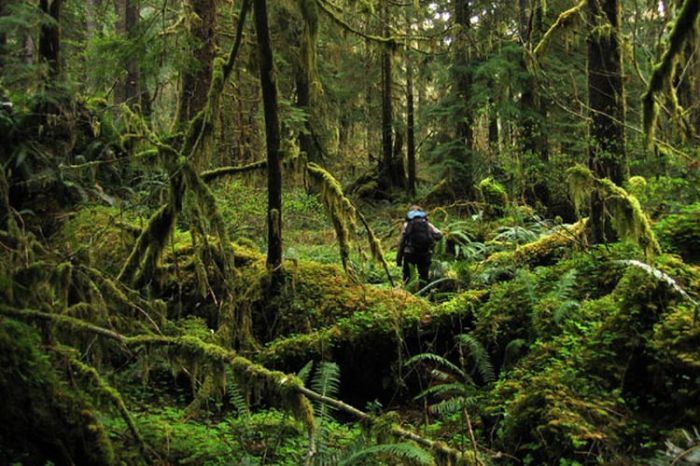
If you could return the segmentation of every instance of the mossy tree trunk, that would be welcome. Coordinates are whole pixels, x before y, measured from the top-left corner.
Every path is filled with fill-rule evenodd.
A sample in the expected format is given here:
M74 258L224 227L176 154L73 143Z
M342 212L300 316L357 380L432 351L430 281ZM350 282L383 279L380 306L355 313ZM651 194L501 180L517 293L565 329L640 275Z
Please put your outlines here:
M191 38L195 43L192 53L193 63L182 73L181 82L181 88L176 119L176 124L183 129L191 119L206 106L211 81L213 61L216 55L215 40L214 34L216 22L216 0L185 0L184 6Z
M678 97L680 105L688 112L688 119L687 123L690 131L696 137L700 137L700 104L697 100L700 95L700 35L697 29L693 29L690 33L685 45L683 53L683 58L679 60L678 68L675 74L677 81L675 84L678 90ZM678 11L682 8L682 0L676 0L676 7Z
M268 192L268 216L267 220L268 232L268 238L267 265L269 270L279 270L282 263L282 233L281 229L282 199L282 186L280 144L280 133L277 98L277 90L273 72L273 60L267 16L266 0L254 0L253 6L254 10L256 32L259 54L260 81L262 90L265 120L267 152Z
M115 99L116 103L126 103L132 110L141 104L141 75L139 62L137 56L131 55L124 64L126 73L119 81L115 88ZM130 41L136 38L140 12L139 0L118 0L116 3L119 19L117 28L120 35Z
M590 116L589 167L597 177L609 179L618 185L622 184L626 176L627 170L624 127L625 123L625 104L622 68L621 28L622 8L620 0L588 0L588 20L590 27L588 42L588 85ZM591 200L591 238L594 243L612 241L616 239L611 223L606 220L606 210L605 203L600 194L594 191Z
M520 113L521 141L520 146L523 152L534 155L546 166L549 158L548 147L548 140L543 127L543 123L546 117L546 107L536 89L538 84L535 75L528 70L526 63L527 57L523 56L521 65L526 76L520 101ZM544 12L543 0L519 0L519 32L526 49L532 50L542 37L542 16ZM538 179L527 193L532 201L538 201L546 206L549 202L549 190L544 179Z
M299 132L298 139L301 152L305 153L308 161L319 162L319 152L316 147L313 121L312 86L315 75L316 51L316 44L318 33L318 14L315 0L299 0L298 4L302 14L304 25L300 28L299 47L299 57L295 74L295 85L297 93L297 99L296 106L305 112L306 118L303 131Z
M40 28L39 47L39 55L40 63L45 63L48 67L48 84L54 84L61 71L60 60L60 13L62 4L62 0L40 0L40 8L42 12L50 17L54 21L50 22L43 22Z
M473 142L473 116L468 109L472 83L472 77L470 69L470 52L467 37L470 27L470 16L469 0L456 0L454 4L455 12L455 21L458 26L458 31L455 39L454 50L454 73L455 87L458 101L462 114L457 116L457 125L456 130L460 153L455 158L461 161L463 166L461 179L451 181L458 182L462 193L467 199L474 199L476 195L474 183L474 164L472 148Z

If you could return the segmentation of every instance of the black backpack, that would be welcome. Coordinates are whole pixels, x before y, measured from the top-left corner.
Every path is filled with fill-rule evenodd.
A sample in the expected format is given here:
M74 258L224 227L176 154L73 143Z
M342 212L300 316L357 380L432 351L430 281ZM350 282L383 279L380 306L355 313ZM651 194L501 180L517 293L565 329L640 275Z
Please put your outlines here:
M428 222L426 218L421 217L409 220L405 232L406 238L407 252L415 254L427 254L431 252L434 244L434 239Z

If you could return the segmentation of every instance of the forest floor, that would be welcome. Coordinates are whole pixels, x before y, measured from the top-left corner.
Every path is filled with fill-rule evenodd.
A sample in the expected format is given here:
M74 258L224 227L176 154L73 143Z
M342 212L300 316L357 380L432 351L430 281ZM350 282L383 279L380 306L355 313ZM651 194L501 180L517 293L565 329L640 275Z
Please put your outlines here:
M347 403L369 414L364 420L330 403L313 401L313 442L309 442L309 420L265 383L239 382L234 368L204 359L201 354L148 346L126 357L116 345L95 345L95 338L76 334L69 340L101 373L103 384L117 388L123 410L104 394L90 401L98 406L93 425L102 425L114 453L103 456L134 465L148 460L163 464L445 464L440 448L460 452L464 464L637 464L641 461L667 464L670 458L698 442L692 429L700 424L700 328L697 319L700 276L696 255L684 240L697 241L698 204L655 224L665 250L681 254L649 257L635 244L621 243L592 247L585 242L585 222L567 225L538 217L529 207L509 206L490 216L459 209L431 209L431 221L446 234L434 253L430 287L421 289L417 282L391 287L381 264L372 260L361 231L353 238L349 274L341 268L335 233L318 196L294 188L283 195L284 265L280 287L272 294L264 263L265 191L236 180L214 189L234 247L236 270L232 295L226 295L226 278L217 271L216 244L192 246L190 232L178 229L165 253L151 293L163 304L156 328L173 338L195 338L204 344L238 347L240 354L267 368L295 374L315 392ZM63 229L50 240L55 248L109 277L116 275L134 240L133 231L145 222L145 211L124 207L87 207L63 219ZM406 205L385 203L361 208L383 245L393 282L401 284L401 270L393 264ZM149 323L124 323L111 316L104 324L123 333L142 333ZM12 348L10 321L0 321L0 349ZM395 434L398 426L434 443L432 449ZM100 300L110 301L109 282L103 282ZM85 310L76 309L71 316L87 318ZM33 331L19 329L31 340ZM50 356L31 353L39 361Z

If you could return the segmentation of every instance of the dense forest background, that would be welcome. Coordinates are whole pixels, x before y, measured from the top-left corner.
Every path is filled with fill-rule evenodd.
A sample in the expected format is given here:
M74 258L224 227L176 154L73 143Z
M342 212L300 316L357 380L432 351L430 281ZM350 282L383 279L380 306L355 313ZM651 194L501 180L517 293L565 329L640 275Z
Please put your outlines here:
M700 0L110 0L0 0L0 399L0 464L274 464L278 465L511 464L700 464L700 79ZM429 284L412 277L404 284L395 260L404 214L418 202L445 236L436 246Z

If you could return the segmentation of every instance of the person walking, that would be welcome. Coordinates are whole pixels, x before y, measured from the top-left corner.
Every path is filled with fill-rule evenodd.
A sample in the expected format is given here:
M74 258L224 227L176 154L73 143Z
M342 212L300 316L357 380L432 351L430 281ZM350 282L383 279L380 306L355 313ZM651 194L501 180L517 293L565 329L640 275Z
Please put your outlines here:
M428 281L429 273L434 244L442 238L442 232L429 222L427 214L419 205L412 205L407 214L403 224L399 246L397 254L397 266L403 266L403 279L404 283L409 282L411 265L416 267L421 281L425 285Z

